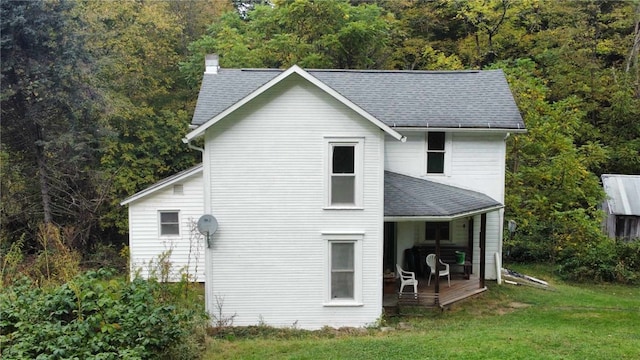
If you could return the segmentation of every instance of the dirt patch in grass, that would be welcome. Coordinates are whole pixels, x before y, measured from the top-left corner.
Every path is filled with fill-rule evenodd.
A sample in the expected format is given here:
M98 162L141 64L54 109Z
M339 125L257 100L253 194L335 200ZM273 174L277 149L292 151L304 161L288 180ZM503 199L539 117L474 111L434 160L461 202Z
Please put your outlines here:
M503 315L511 313L516 310L519 309L527 308L531 306L531 304L529 304L518 302L510 302L504 306L497 309L497 312L499 315Z
M518 302L512 302L508 304L509 307L517 309L523 308L527 308L531 306L531 304L524 303Z

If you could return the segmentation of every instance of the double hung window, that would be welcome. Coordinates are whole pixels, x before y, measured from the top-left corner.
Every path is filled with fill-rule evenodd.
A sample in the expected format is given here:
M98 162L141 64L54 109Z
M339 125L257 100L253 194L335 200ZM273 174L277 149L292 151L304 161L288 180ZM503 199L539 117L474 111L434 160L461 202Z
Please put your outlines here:
M362 281L361 277L362 259L362 252L361 247L364 234L360 233L324 233L323 237L327 244L327 270L326 297L325 306L361 306Z
M328 177L327 182L328 186L327 203L327 207L341 208L339 207L347 208L360 207L362 199L362 147L363 139L328 139Z
M330 258L331 268L331 299L354 299L354 275L355 271L354 264L354 252L355 244L352 242L330 242L331 254Z
M427 174L444 174L445 170L445 150L446 140L444 132L427 132Z

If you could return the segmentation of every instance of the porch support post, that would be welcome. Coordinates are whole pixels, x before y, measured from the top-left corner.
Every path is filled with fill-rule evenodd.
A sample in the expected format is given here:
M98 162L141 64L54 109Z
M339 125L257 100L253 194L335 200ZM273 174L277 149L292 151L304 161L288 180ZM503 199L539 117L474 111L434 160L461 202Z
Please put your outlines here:
M484 289L485 285L486 259L486 224L487 216L484 212L481 216L480 232L479 236L480 256L480 283L479 287Z
M439 306L439 288L440 290L439 284L440 260L439 262L440 256L440 238L439 233L436 237L436 246L435 251L436 255L435 264L435 275L434 273L435 281L435 288L434 290L436 295L435 300L435 304Z

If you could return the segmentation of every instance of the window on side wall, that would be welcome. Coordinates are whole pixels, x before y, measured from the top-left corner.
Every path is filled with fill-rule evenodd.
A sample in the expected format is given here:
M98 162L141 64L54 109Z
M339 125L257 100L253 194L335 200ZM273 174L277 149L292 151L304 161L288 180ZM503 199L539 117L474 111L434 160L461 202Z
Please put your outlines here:
M326 306L360 306L362 289L361 278L361 249L363 234L324 234L324 238L327 244L327 274L328 280L326 286Z
M361 207L362 197L362 173L363 169L362 158L362 139L328 139L328 176L327 183L328 187L327 202L327 206L331 208L348 208Z
M330 243L331 253L330 257L331 269L331 299L341 299L354 300L354 282L355 278L354 257L354 250L355 246L354 242L342 242L336 241Z
M160 223L160 236L174 236L180 234L179 229L179 211L159 211Z
M444 174L445 166L445 152L446 138L444 132L427 132L427 174Z

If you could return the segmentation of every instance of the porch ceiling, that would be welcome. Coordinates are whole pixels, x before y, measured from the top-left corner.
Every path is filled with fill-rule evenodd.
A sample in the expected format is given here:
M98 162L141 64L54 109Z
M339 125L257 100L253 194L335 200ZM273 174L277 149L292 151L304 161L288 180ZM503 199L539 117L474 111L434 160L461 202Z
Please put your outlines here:
M485 194L444 184L387 171L385 171L384 186L384 217L389 218L429 218L447 220L469 215L492 211L503 207L503 205Z

